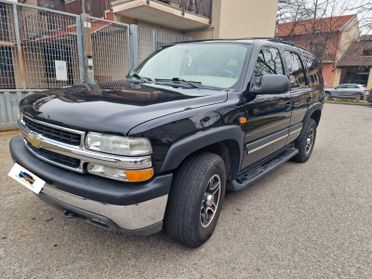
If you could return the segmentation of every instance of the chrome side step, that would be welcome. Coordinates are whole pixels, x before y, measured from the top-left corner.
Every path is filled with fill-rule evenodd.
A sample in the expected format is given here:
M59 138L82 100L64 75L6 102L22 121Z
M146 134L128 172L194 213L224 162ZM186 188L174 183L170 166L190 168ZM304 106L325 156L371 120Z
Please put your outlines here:
M298 154L298 149L294 148L288 148L279 155L272 160L264 164L251 169L234 180L228 185L228 189L232 191L238 191L244 189L248 187L272 171Z

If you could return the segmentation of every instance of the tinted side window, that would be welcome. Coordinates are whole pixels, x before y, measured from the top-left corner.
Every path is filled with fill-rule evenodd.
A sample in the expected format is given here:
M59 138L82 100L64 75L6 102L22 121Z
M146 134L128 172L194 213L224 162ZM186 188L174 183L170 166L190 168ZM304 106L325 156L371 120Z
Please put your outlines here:
M304 87L307 84L305 72L303 67L302 62L298 54L290 51L285 51L285 60L288 68L289 74L289 78L291 83L291 87L294 88Z
M316 57L311 56L310 54L304 53L305 61L305 65L308 70L309 80L309 82L310 86L315 87L320 86L318 85L322 84L322 74L320 70L319 64L315 58Z
M284 69L282 59L280 55L280 53L278 49L269 47L265 47L260 50L257 60L254 72L255 81L256 85L260 85L262 77L265 75L270 74L284 74Z

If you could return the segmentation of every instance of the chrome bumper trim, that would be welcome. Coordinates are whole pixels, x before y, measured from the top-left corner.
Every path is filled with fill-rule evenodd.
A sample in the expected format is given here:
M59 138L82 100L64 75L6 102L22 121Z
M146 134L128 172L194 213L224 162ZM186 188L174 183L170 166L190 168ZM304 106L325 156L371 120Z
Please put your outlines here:
M85 148L84 142L85 140L85 132L70 129L43 122L32 119L29 119L37 123L54 128L76 133L81 135L80 147L59 142L34 132L27 127L21 117L19 123L19 127L23 138L26 142L26 148L35 156L42 160L60 167L70 170L82 173L84 172L84 163L90 163L109 166L114 168L125 169L143 169L152 167L152 163L151 156L131 157L120 156L92 151ZM36 138L38 145L33 147L37 149L42 149L73 158L81 160L80 166L76 168L63 165L43 157L32 150L29 145L31 141L35 141Z
M168 195L163 196L137 204L123 206L119 205L107 204L91 200L65 192L57 189L50 185L45 185L40 194L41 200L43 194L54 199L62 204L70 205L71 206L108 219L117 225L120 229L129 230L139 230L148 227L157 223L162 222L165 213Z

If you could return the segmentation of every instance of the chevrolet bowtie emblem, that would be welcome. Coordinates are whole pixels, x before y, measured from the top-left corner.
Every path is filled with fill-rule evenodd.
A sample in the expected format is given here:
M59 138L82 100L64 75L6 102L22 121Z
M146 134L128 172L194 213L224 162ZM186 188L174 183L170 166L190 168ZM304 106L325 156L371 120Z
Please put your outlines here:
M35 148L39 149L41 147L42 143L42 142L38 136L34 134L29 134L26 139L29 143L30 144Z

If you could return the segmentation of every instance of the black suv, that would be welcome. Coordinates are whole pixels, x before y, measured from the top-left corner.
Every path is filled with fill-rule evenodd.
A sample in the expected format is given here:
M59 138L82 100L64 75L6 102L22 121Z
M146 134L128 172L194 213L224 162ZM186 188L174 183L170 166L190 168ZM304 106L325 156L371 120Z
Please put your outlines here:
M164 230L172 237L186 245L196 247L205 242L212 234L218 221L226 190L235 191L244 189L286 161L306 162L312 153L323 106L324 94L320 65L313 55L303 49L284 42L273 40L255 39L187 42L165 47L153 54L123 80L101 84L76 86L32 94L21 101L19 125L22 136L11 139L10 148L13 160L47 182L38 196L49 203L64 210L66 217L80 217L97 226L133 234L146 235Z

